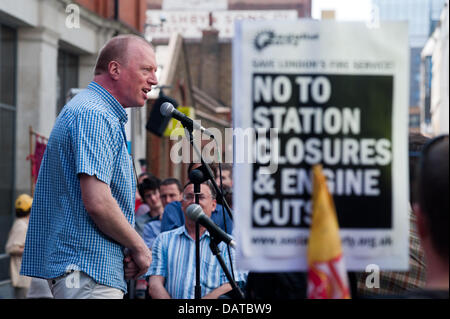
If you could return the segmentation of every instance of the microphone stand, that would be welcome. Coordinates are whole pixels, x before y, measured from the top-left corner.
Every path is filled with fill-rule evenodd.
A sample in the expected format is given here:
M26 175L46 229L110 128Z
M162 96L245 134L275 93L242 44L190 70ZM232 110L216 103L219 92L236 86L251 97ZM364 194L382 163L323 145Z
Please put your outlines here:
M221 255L220 256L220 251L218 247L219 242L221 241L217 241L210 233L210 248L212 252L216 257L218 259L219 263L229 282L232 287L232 291L234 291L237 297L240 299L244 300L245 298L244 294L236 283L236 282L231 275Z
M200 273L200 226L198 221L197 220L195 224L196 232L195 240L196 248L195 246L196 256L196 276L195 295L195 299L201 299L201 294ZM195 200L196 204L199 204L199 202L200 184L196 183L194 183L194 188Z
M221 190L218 186L213 176L213 173L211 169L204 161L201 155L200 156L200 157L202 165L201 167L197 168L197 170L201 170L206 177L204 181L209 180L212 184L216 192L217 196L221 199L222 203L226 210L231 220L233 220L233 215L231 209L224 196Z
M203 173L207 178L207 179L203 180L202 183L208 179L211 181L216 193L220 198L222 200L222 204L225 208L231 220L233 220L233 215L231 209L224 196L221 190L218 186L215 180L214 175L211 169L205 162L200 152L196 146L193 139L193 133L194 125L192 121L189 125L183 122L181 124L185 127L185 131L189 136L189 141L197 155L200 158L202 166L200 168Z
M196 256L196 274L195 295L195 299L201 299L200 269L200 225L196 220L195 248ZM196 179L191 181L193 182L194 186L195 203L199 205L199 195L201 191L201 186L202 181ZM198 151L194 143L193 136L193 127L185 127L185 130L189 136L189 140L194 149L198 152Z
M189 135L189 139L190 143L195 151L199 157L201 161L202 166L200 171L203 173L203 178L199 178L192 181L194 185L195 202L199 205L199 200L198 195L201 191L200 190L200 184L204 182L209 179L211 181L214 188L217 194L221 197L223 205L226 209L231 220L233 220L231 210L223 194L214 179L213 174L209 166L205 163L201 154L194 142L193 133L193 126L189 125L190 126L185 126L185 132ZM200 226L198 222L196 222L196 276L195 295L195 299L201 299L200 269L200 247L199 230ZM216 255L229 281L232 285L233 289L238 292L241 298L244 299L244 296L242 292L236 284L234 280L231 276L221 256L220 255ZM231 251L230 253L230 259L231 257Z

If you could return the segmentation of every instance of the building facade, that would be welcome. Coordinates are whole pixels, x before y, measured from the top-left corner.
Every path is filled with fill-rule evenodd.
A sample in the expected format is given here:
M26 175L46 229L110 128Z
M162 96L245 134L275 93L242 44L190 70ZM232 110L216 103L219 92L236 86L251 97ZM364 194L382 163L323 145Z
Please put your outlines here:
M169 68L175 68L167 72L173 75L166 81L165 75L160 83L171 87L164 89L164 93L176 99L182 105L193 107L195 111L195 118L200 121L205 128L217 128L222 134L221 147L223 161L226 155L232 153L232 143L225 144L225 129L232 127L231 109L232 101L232 33L234 19L250 18L255 19L294 19L311 17L311 0L204 0L204 7L195 7L189 4L201 2L194 0L148 0L146 37L156 46L157 53L161 51L161 58L156 58L161 63L166 56L172 57L158 66L162 73ZM160 137L148 132L147 141L147 156L149 170L161 178L174 177L186 181L186 165L174 165L170 158L170 152L175 142L166 137ZM176 41L181 42L180 47L176 54L168 54L175 46ZM178 32L182 40L175 40L170 37ZM156 99L158 91L154 91ZM148 108L149 114L153 108Z
M441 13L440 19L433 33L426 43L421 53L421 84L420 91L421 95L420 112L420 129L423 134L435 136L440 134L449 133L449 6L448 1Z
M410 113L410 118L409 123L410 131L420 132L420 88L421 66L421 52L428 38L435 28L439 20L441 10L444 6L446 0L372 0L372 4L375 8L380 20L395 21L407 21L409 26L410 62L410 93L409 97Z

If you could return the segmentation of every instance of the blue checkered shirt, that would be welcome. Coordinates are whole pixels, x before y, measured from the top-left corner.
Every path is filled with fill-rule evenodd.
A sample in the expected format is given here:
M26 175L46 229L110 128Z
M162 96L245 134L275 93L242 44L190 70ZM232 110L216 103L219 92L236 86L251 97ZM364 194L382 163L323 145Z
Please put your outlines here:
M86 210L82 201L78 174L84 173L93 176L110 186L111 192L129 223L134 227L134 206L136 185L131 159L128 152L124 125L127 121L127 115L124 109L116 99L97 83L91 82L88 87L77 95L65 106L56 120L47 145L40 169L35 191L21 270L22 275L49 279L61 276L69 270L74 269L82 271L94 279L97 283L127 291L123 267L123 247L103 234L94 223Z
M189 235L184 225L173 230L161 233L157 237L154 242L152 248L152 263L147 275L158 275L165 278L165 288L171 297L175 299L195 299L196 270L195 253L195 242ZM210 242L210 236L206 230L200 238L200 275L201 293L202 297L224 284L229 282L217 259L212 253L209 246ZM246 282L246 273L236 270L234 260L235 256L234 249L231 248L232 259L235 272L234 271L236 282ZM221 242L218 247L221 252L221 255L231 273L227 248L225 243Z

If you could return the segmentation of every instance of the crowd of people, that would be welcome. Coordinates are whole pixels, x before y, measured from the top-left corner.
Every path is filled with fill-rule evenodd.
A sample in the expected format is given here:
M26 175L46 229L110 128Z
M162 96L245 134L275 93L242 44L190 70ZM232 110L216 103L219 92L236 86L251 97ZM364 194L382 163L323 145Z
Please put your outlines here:
M127 298L147 299L149 298L170 297L190 299L194 298L195 267L194 257L195 223L186 217L186 210L189 205L195 203L195 197L193 191L193 183L189 182L183 187L181 182L175 178L167 178L162 181L152 174L145 172L139 176L138 192L136 198L136 218L135 229L142 237L147 246L152 252L152 262L148 275L135 281L130 279ZM202 254L207 253L202 258L208 266L208 271L201 274L201 279L204 283L202 287L205 297L218 296L227 293L231 288L227 285L215 292L210 291L220 287L227 280L214 256L210 253L209 244L209 235L202 226L200 239ZM200 185L201 191L198 195L199 203L206 215L210 217L223 230L231 234L233 227L233 223L228 214L224 218L222 206L216 202L217 194L210 181ZM222 170L222 184L225 188L227 196L231 198L232 177L232 166L224 164ZM217 185L221 185L218 165L214 170ZM236 276L241 284L245 281L245 274L236 271ZM225 261L230 259L222 242L220 246ZM189 166L188 173L200 165L195 164ZM190 287L186 286L186 282L193 283ZM173 230L178 230L178 236L175 235ZM171 236L171 241L165 236ZM161 233L165 234L157 238Z
M196 224L187 216L187 208L194 203L197 195L202 212L228 234L233 235L233 220L225 210L211 181L202 182L195 194L193 181L180 181L172 177L162 180L150 173L136 174L128 151L124 125L128 119L124 108L144 105L149 91L157 83L155 54L151 45L139 37L126 35L112 38L100 52L95 69L94 80L64 107L53 128L41 166L32 205L29 198L24 195L16 205L17 217L8 241L7 251L11 256L12 277L17 297L24 297L31 278L46 291L36 297L73 298L180 298L191 299L196 297ZM377 296L390 295L430 298L448 298L448 134L431 139L411 140L410 154L411 204L410 260L411 266L409 273L383 273L380 290L366 291L364 274L353 274L353 297L373 295ZM261 298L282 299L304 297L306 290L305 273L245 273L233 267L236 253L222 242L217 245L221 256L235 281L248 298L257 299ZM200 297L205 298L230 298L235 295L229 280L216 257L209 248L214 239L205 227L200 227L198 244L201 248L200 265ZM226 202L232 207L232 166L224 163L220 170L214 165L215 182L222 187ZM189 172L199 168L200 164L190 164Z

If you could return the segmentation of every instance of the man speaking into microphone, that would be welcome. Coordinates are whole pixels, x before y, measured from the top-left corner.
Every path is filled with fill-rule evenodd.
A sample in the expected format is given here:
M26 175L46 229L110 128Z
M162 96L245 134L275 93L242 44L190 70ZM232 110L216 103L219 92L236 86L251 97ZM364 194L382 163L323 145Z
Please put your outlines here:
M109 40L100 52L95 68L94 80L87 87L69 101L57 118L49 139L40 169L36 187L22 263L21 275L47 279L52 294L57 299L89 299L93 298L121 299L127 290L125 277L137 277L146 273L151 261L151 254L143 240L134 229L134 209L136 182L133 167L127 148L125 125L128 119L125 108L144 106L152 86L157 84L156 71L157 67L154 50L150 44L142 38L132 35L120 35Z
M196 225L194 220L190 219L187 213L189 206L195 202L194 185L190 182L183 191L182 207L185 217L185 225L158 235L153 245L152 252L152 263L148 273L150 277L149 286L149 293L153 299L194 299L195 295L196 272L195 257L195 233ZM217 259L210 250L211 235L204 227L200 225L200 273L201 295L203 299L216 299L232 289ZM199 204L205 215L209 218L216 207L215 191L213 185L208 181L200 185ZM222 241L218 247L225 262L230 270L229 259L226 244ZM235 280L240 283L245 281L245 274L235 270ZM234 249L231 249L232 259L234 263ZM216 239L227 240L228 236L223 232L226 237Z

